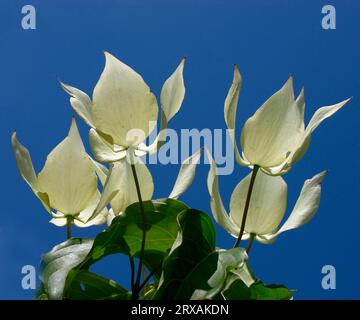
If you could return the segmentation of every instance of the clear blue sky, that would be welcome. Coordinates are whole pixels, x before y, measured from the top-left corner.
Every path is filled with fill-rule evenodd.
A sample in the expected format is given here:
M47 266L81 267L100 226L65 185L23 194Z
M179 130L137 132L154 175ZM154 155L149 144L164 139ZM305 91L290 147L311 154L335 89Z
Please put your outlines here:
M219 0L195 1L125 1L84 1L6 0L0 4L0 149L2 173L1 186L0 253L0 298L31 298L35 292L21 289L21 266L28 264L38 266L41 254L65 239L65 230L49 224L49 217L17 172L10 142L11 133L17 128L19 139L30 149L37 172L42 168L47 154L66 135L73 112L69 106L67 94L59 87L57 79L78 86L90 94L104 65L103 49L109 51L141 73L153 92L159 93L163 82L184 55L188 57L185 69L186 97L181 111L170 123L171 128L225 128L223 117L223 103L232 78L232 64L238 64L244 78L237 120L242 125L261 103L283 84L290 74L294 75L296 92L304 85L307 99L306 114L307 121L318 107L331 104L354 95L352 102L316 130L309 151L285 178L289 185L289 211L292 207L304 180L324 169L331 170L325 182L320 210L312 222L300 229L281 235L275 244L266 246L257 244L252 248L251 263L256 274L267 283L283 283L292 289L297 289L296 299L311 299L360 298L358 238L360 221L358 201L359 197L359 133L360 5L359 1L330 1L337 9L337 29L324 31L321 27L321 8L329 1L256 1L252 0L234 1ZM181 199L190 205L209 212L209 198L205 184L208 167L204 165L199 168L193 187ZM150 166L156 185L155 197L167 196L177 175L178 166ZM96 267L97 272L126 284L128 276L128 261L123 258L107 258ZM220 177L221 192L226 205L234 187L248 171L238 166L232 176ZM37 11L37 30L23 30L21 26L21 7L26 4L33 4ZM327 264L335 265L337 273L337 289L326 291L321 288L321 267ZM234 240L219 228L218 246L230 247ZM73 231L78 236L94 236L100 228ZM78 120L83 139L87 139L87 127Z

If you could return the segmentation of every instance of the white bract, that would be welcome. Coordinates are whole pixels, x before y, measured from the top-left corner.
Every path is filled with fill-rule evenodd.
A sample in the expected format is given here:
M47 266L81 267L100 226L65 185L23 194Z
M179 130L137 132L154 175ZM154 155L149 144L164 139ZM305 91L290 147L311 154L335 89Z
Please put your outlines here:
M298 199L291 213L285 223L279 229L279 226L285 214L287 203L287 185L281 176L270 176L259 170L255 179L246 221L245 226L245 231L241 239L245 240L248 239L252 233L256 240L263 243L270 243L275 240L278 235L286 231L300 227L310 221L319 208L321 191L321 184L326 174L326 170L305 181ZM211 209L215 219L219 225L229 233L236 238L238 237L242 221L245 203L251 177L251 174L245 177L235 188L232 194L230 202L230 214L226 213L219 191L218 178L216 172L216 165L209 152L210 167L207 184L211 199Z
M319 126L322 121L331 116L348 102L351 99L348 99L336 104L319 108L315 113L306 127L304 124L304 112L305 108L304 89L295 100L293 88L293 80L291 76L283 87L275 93L256 111L254 115L247 120L242 130L241 139L242 154L240 155L237 145L235 135L235 120L238 101L242 80L239 70L235 65L233 80L232 84L225 101L224 110L225 120L235 147L236 159L240 165L247 166L251 168L255 165L259 166L263 172L272 175L281 175L289 171L294 163L301 159L309 146L313 131Z
M94 162L86 152L77 128L75 120L73 118L68 136L50 152L43 168L40 173L36 175L29 152L17 139L16 132L12 135L12 145L15 155L18 168L22 177L28 184L34 193L39 199L47 210L53 217L50 222L58 226L65 226L68 216L78 227L84 227L105 223L108 213L106 209L100 211L98 215L89 220L100 199L100 195L97 186L97 167Z
M62 84L65 91L71 95L70 102L75 111L91 128L89 134L90 144L96 160L110 164L109 172L101 180L103 184L103 190L100 202L93 215L97 214L110 202L112 209L111 215L119 215L129 205L138 201L131 165L134 164L140 185L142 200L150 200L153 194L154 186L151 174L146 166L139 157L146 154L156 152L164 142L168 122L179 111L185 95L185 89L183 77L184 58L171 76L165 82L160 93L161 111L160 131L154 142L148 146L143 143L157 125L158 109L156 98L141 76L128 66L110 54L105 52L106 63L103 71L94 89L92 99L84 92L71 86ZM196 167L193 165L180 172L173 196L178 196L185 191L189 185L186 181L192 180ZM183 180L183 175L190 175L187 179ZM200 155L194 154L195 159Z

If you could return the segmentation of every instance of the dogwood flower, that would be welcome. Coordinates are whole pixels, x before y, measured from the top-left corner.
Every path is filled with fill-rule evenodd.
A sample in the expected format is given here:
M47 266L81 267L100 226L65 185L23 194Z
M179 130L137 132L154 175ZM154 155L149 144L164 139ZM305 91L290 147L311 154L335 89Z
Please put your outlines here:
M100 199L100 195L97 186L97 181L96 168L93 161L86 152L77 128L75 120L73 118L70 129L67 137L51 151L41 172L36 175L29 152L17 139L15 131L12 136L12 145L15 155L18 169L20 174L53 218L50 222L58 226L65 226L69 217L76 226L85 227L104 223L108 214L106 209L102 210L99 214L89 221L88 220L96 207Z
M94 216L110 202L114 215L118 215L129 205L138 201L131 167L133 163L140 183L142 199L147 200L152 198L154 186L151 174L146 166L139 157L156 152L164 142L168 122L180 109L185 93L185 89L183 77L184 58L170 77L165 82L160 93L161 111L161 117L160 132L154 142L150 146L145 145L144 141L157 125L158 109L156 98L140 75L128 66L110 54L105 52L106 63L103 71L94 89L92 99L82 91L66 84L61 84L65 91L71 95L70 102L75 111L91 128L89 134L90 144L97 161L110 163L110 168L105 181L100 202L94 213Z
M280 223L283 219L287 205L287 184L281 176L270 176L259 170L253 188L251 200L247 215L244 233L241 240L249 239L251 235L258 241L266 244L272 242L282 233L302 226L311 220L319 208L321 191L321 184L326 174L326 170L305 181L299 196L291 213L285 223L279 228ZM208 188L211 198L211 209L214 217L219 225L235 238L239 236L240 227L242 222L246 199L251 177L251 173L242 180L235 188L231 196L230 203L230 214L228 214L224 206L219 192L219 188L216 165L209 152L210 168L207 182Z
M287 172L291 169L292 165L299 161L308 149L313 131L319 126L322 121L331 116L346 104L350 99L345 100L336 104L319 108L315 113L308 124L305 129L304 120L305 101L303 89L295 100L293 89L293 79L291 76L283 87L275 93L256 111L254 115L247 120L242 130L241 139L242 155L240 155L237 145L235 135L235 120L238 101L242 80L238 67L236 65L234 71L233 81L225 101L224 110L225 120L235 147L236 159L240 165L247 166L251 168L255 165L259 166L263 172L272 175L281 175Z

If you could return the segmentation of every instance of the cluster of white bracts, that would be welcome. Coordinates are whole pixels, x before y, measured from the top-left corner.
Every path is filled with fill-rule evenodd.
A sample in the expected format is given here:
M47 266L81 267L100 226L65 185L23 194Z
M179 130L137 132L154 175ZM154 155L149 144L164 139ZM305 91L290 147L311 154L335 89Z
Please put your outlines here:
M304 124L304 112L305 108L304 89L295 100L293 88L293 80L291 76L283 87L269 98L246 122L242 129L241 138L242 155L240 154L235 137L235 117L242 80L239 70L235 65L233 81L225 101L224 110L225 121L234 145L236 160L239 164L253 169L255 165L260 168L255 179L245 225L245 230L242 239L248 239L251 233L260 243L271 243L282 232L300 227L309 221L316 213L320 203L321 184L326 174L324 171L305 181L299 197L292 212L285 223L279 228L287 207L287 184L281 176L290 170L293 164L299 160L305 153L310 143L311 135L321 122L332 115L347 103L350 99L345 100L337 104L320 108L314 114L306 128ZM216 172L216 164L209 153L208 156L211 164L208 179L208 187L211 198L211 209L214 216L219 225L232 235L238 238L251 177L251 173L247 176L235 187L230 200L230 213L226 213L219 191L218 178Z
M157 151L164 141L168 122L180 110L185 94L185 89L183 77L184 58L172 75L165 81L160 95L161 109L161 130L155 141L149 146L144 145L144 141L155 127L158 116L158 105L155 97L140 75L110 54L105 52L106 62L105 67L94 89L92 99L84 92L68 85L61 85L71 96L70 102L74 110L91 128L89 134L90 144L96 161L91 158L85 150L74 119L68 135L48 156L44 167L40 173L36 175L28 150L18 142L15 132L12 137L12 143L18 167L21 175L52 216L51 222L59 226L65 225L69 217L77 225L82 227L101 224L120 214L129 205L138 201L131 164L134 164L141 187L142 200L151 200L154 190L153 177L139 156ZM189 187L193 180L196 167L201 155L201 149L182 164L170 197L177 198ZM98 178L103 185L102 192L98 191ZM103 165L98 162L109 163L109 168Z
M138 201L131 165L135 166L140 183L142 200L151 200L154 188L152 175L139 157L156 152L164 142L168 123L181 107L185 94L183 75L184 59L163 85L160 96L161 114L160 131L154 142L148 146L143 143L157 125L159 107L155 96L139 74L110 54L105 52L106 65L94 89L92 99L83 91L62 83L62 87L71 96L70 103L77 115L90 127L89 138L95 161L88 155L83 145L74 118L68 136L49 154L43 170L36 176L28 150L18 142L15 132L12 137L12 143L20 173L53 218L51 222L59 226L65 225L69 217L77 226L87 226L101 224L120 214L131 204ZM236 160L239 164L253 169L256 164L260 169L255 180L243 238L248 239L251 233L259 242L270 243L282 232L302 226L314 216L319 206L322 180L327 172L321 172L305 182L294 208L286 222L279 228L287 206L287 185L281 176L290 170L293 164L303 156L309 146L312 134L322 121L332 115L347 103L349 99L334 105L319 108L305 128L304 121L304 90L295 100L291 76L282 88L267 100L244 125L241 136L241 155L235 137L235 117L242 80L239 70L235 65L233 82L226 99L224 109L225 121L235 148ZM243 215L251 174L244 178L234 189L230 202L230 215L226 212L220 196L215 162L209 153L210 164L208 187L211 198L211 209L216 221L234 237L238 237ZM201 154L201 149L182 164L170 198L178 198L192 183ZM103 186L101 194L98 189L98 178ZM98 162L110 164L106 166Z

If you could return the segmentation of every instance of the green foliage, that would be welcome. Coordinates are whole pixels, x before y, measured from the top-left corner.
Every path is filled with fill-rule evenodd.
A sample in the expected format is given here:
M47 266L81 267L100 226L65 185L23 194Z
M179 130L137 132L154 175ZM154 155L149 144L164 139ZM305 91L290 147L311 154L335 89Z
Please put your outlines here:
M234 280L222 293L223 298L227 300L288 300L292 298L294 291L288 289L282 285L264 285L261 281L257 281L248 288L245 283L239 279Z
M180 201L171 199L154 201L147 201L143 202L145 214L145 223L146 237L144 262L149 270L161 269L161 265L164 258L167 254L176 238L178 231L177 215L188 207ZM118 253L126 254L131 258L138 257L141 247L143 228L139 203L134 203L127 208L124 213L114 219L109 227L95 238L94 243L89 253L77 268L87 269L96 262L107 256Z
M64 290L64 296L66 299L83 300L129 300L131 297L131 292L122 287L114 281L103 277L94 273L90 272L86 270L72 270L68 276L71 281L66 282L71 284Z
M130 300L133 293L114 281L89 271L90 266L107 256L114 254L126 254L132 262L140 256L143 230L147 231L143 261L152 276L153 282L144 284L139 299L172 300L203 299L260 300L278 300L291 299L294 292L282 286L265 285L253 275L248 264L246 252L241 247L228 250L216 248L216 235L214 226L208 215L195 209L190 209L180 201L169 199L143 202L145 214L145 224L143 224L139 203L131 204L123 214L115 218L110 226L93 239L71 239L56 246L48 253L42 256L41 273L42 282L38 290L37 299L107 300Z
M197 210L189 209L179 215L180 231L172 249L171 253L164 263L163 272L163 281L153 299L189 299L196 289L201 289L206 290L211 288L207 285L207 281L216 270L218 257L218 253L215 249L215 229L209 217L205 214Z

